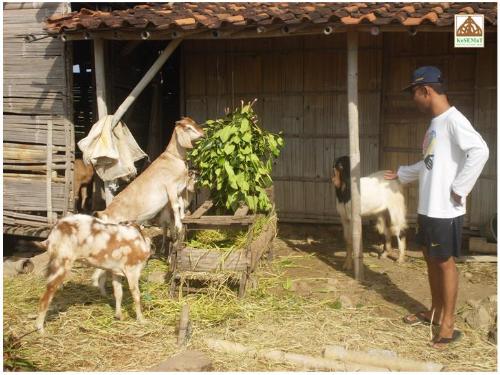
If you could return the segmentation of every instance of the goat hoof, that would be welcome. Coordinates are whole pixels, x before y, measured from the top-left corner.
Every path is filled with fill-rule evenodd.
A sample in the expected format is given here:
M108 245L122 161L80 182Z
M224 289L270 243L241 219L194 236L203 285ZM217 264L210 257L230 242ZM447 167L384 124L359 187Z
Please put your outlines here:
M115 314L115 319L122 321L123 320L123 316L120 314Z
M400 265L401 264L405 263L405 258L403 257L401 257L397 259L397 261Z
M145 321L144 317L140 316L142 317L137 317L137 323L141 325L144 325L146 323L146 319Z
M35 327L39 334L44 335L45 333L44 327L43 324L41 326L37 323Z

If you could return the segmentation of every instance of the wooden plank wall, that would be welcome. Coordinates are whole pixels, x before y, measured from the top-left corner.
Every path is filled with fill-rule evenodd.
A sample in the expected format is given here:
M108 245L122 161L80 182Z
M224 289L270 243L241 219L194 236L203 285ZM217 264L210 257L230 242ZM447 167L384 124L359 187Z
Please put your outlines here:
M453 35L449 33L419 33L413 37L406 33L388 33L384 35L382 119L381 124L381 142L380 165L382 169L396 169L400 165L410 165L421 159L421 144L430 120L418 111L409 95L400 91L408 83L414 68L424 65L434 65L440 68L448 84L448 94L451 104L456 106L472 123L475 128L480 132L490 147L490 158L478 183L469 197L466 224L473 227L483 222L496 212L496 34L486 34L486 49L454 49L453 44ZM408 212L411 220L415 220L418 201L418 184L412 184L405 189L408 206Z
M480 226L489 220L492 216L497 214L497 83L497 33L486 34L486 45L484 49L477 49L476 57L475 76L474 115L473 125L481 134L487 143L490 151L489 159L475 187L470 195L469 206L469 213L470 223L472 227Z
M324 222L337 222L338 218L335 209L334 191L330 179L333 162L337 157L348 154L348 135L346 89L346 38L344 34L330 36L316 36L277 38L237 41L186 41L183 48L184 113L200 122L223 115L224 108L237 106L242 99L246 101L258 98L256 110L264 128L274 132L284 131L285 147L273 170L276 202L281 221ZM381 92L382 58L382 39L365 34L360 34L360 119L362 174L366 175L378 169L379 137L379 116Z
M14 232L18 234L30 234L29 229L47 225L58 216L73 209L72 174L74 155L74 132L71 119L72 114L69 90L71 86L71 68L67 46L57 39L46 38L30 43L23 38L27 34L33 34L37 37L44 35L42 22L52 14L69 12L67 3L4 3L4 40L4 78L3 82L4 118L4 155L3 173L4 193L4 232ZM23 230L19 231L16 227L23 226Z

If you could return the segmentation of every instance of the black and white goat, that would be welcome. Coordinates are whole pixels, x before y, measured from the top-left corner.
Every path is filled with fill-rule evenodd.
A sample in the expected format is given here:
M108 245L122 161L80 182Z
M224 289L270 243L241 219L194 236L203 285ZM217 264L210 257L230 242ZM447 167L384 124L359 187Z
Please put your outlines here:
M396 236L398 241L399 255L398 262L403 263L405 258L406 242L405 231L407 227L406 216L406 206L401 184L396 180L388 180L384 178L384 171L378 171L366 177L362 177L360 181L361 199L361 213L363 217L373 216L377 218L376 228L380 234L385 235L385 248L381 257L387 257L387 253L392 249L391 240L392 236ZM350 157L344 156L337 159L334 164L334 174L332 178L336 192L336 207L341 219L347 248L347 254L343 269L352 269L351 209L350 164Z

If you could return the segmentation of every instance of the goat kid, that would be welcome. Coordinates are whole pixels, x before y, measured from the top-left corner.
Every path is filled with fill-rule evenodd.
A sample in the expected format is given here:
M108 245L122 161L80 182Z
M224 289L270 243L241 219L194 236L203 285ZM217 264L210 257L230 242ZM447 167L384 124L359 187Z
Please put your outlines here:
M160 254L164 254L169 257L170 255L170 245L167 252L167 246L168 228L172 222L171 207L169 202L160 212L155 219L162 229L163 234ZM181 207L182 216L181 219L183 219L185 210L190 204L194 196L196 179L194 172L190 171L187 185L185 190L179 200ZM92 276L92 286L98 287L102 296L106 296L107 294L105 287L107 272L101 269L97 269Z
M116 224L106 223L92 216L77 214L60 219L51 231L48 238L45 242L50 258L47 271L47 288L39 303L39 312L35 327L42 333L47 311L56 291L60 287L76 260L82 260L90 265L112 273L114 294L116 305L115 315L116 319L122 319L121 305L123 292L119 276L126 276L134 302L137 320L142 323L144 319L141 311L139 283L140 274L150 255L150 239L144 237L136 224Z
M188 176L188 180L186 184L186 187L179 198L181 221L185 216L186 209L187 209L191 203L195 193L196 177L195 173L193 171L189 171ZM161 228L163 233L162 244L161 248L160 253L165 254L166 250L166 246L168 229L171 225L173 221L172 214L173 210L169 202L160 212L158 216L158 222ZM170 255L170 251L168 253L167 255ZM172 232L170 235L172 236Z
M406 216L406 206L401 184L396 180L385 180L383 171L379 171L360 179L361 201L361 217L375 216L377 220L376 228L379 233L385 236L385 248L381 256L386 258L388 252L392 250L391 239L393 235L397 237L399 252L398 262L403 263L405 258L406 240L404 232L407 227ZM346 155L335 160L334 173L332 179L336 192L336 207L341 219L345 239L347 246L347 254L343 269L352 269L351 204L350 171L350 159Z
M85 209L87 200L89 196L89 191L92 187L92 183L94 174L94 169L92 165L86 165L82 159L76 159L74 163L74 182L73 187L75 199L75 208L77 212Z

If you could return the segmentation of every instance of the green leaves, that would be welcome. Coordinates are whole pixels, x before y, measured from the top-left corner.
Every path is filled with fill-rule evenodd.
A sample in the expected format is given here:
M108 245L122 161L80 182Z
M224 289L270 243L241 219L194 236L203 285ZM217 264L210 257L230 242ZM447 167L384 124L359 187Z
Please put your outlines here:
M224 148L224 153L225 151L226 155L230 155L234 152L235 148L235 145L233 144L226 144Z
M280 134L272 134L260 128L257 124L257 117L252 108L253 103L243 104L224 118L206 121L204 130L206 135L187 156L199 170L200 174L199 181L201 185L209 188L211 192L211 197L217 207L226 209L234 212L241 204L246 203L252 212L268 212L272 207L264 188L271 186L272 160L278 157L284 145L283 139Z

